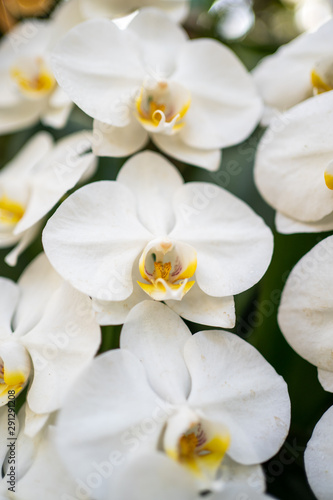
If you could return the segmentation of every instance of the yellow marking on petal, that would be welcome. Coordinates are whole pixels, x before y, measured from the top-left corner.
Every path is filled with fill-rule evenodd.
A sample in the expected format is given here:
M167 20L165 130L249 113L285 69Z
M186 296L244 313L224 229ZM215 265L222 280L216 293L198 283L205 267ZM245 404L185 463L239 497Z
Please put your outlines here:
M216 435L209 441L200 445L198 435L194 432L189 432L181 436L178 443L178 450L169 449L165 450L168 456L172 459L187 467L193 474L199 477L203 477L208 474L210 477L214 477L230 445L230 437L229 433L222 435Z
M325 172L324 175L325 183L327 187L331 190L333 190L333 175L327 172Z
M333 90L332 86L329 85L323 81L323 80L318 73L314 70L311 73L311 82L316 94L320 94L328 91Z
M191 278L194 274L196 270L197 266L197 259L195 256L195 259L188 264L187 268L183 271L181 272L179 276L177 276L177 281L180 280L188 278Z
M0 223L6 224L10 224L12 225L18 223L21 218L23 217L24 213L24 207L16 201L10 199L4 194L0 199Z
M152 283L147 284L137 281L138 285L152 298L159 293L163 293L166 294L167 290L163 283L159 281ZM177 284L172 284L168 282L167 285L170 290L176 291L183 287L181 298L191 289L195 282L196 281L190 281L192 282L187 282L184 287L183 283ZM155 299L158 300L160 299Z
M217 436L203 446L200 450L199 455L199 459L204 466L216 471L225 455L230 445L230 436L231 435L227 434L222 436Z
M149 283L149 284L139 282L138 280L137 282L138 284L142 289L144 291L150 296L153 296L155 292L165 293L166 291L166 289L164 285L160 282L158 282L154 284Z
M18 385L24 383L26 379L24 374L23 373L19 371L13 372L9 372L5 370L4 369L4 373L3 377L5 384L12 386Z
M41 60L37 60L37 64L38 70L33 76L29 75L23 70L18 67L13 67L10 73L12 78L14 79L22 93L33 97L37 97L46 95L52 91L55 85L55 79L52 73L50 73Z
M15 386L11 386L6 384L0 384L0 398L3 398L4 396L8 396L8 390L16 392L14 393L15 397L18 393L22 391L23 387L22 385Z

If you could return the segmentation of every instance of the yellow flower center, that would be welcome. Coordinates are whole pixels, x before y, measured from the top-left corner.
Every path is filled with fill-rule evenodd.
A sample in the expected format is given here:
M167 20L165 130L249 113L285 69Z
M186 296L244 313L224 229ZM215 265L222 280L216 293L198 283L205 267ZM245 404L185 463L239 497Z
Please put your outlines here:
M188 245L180 244L174 244L169 241L157 241L155 240L147 245L140 259L139 266L140 273L142 277L147 283L138 282L139 286L150 296L155 300L168 300L166 299L180 300L191 288L195 282L189 280L195 273L197 262L196 253L194 249Z
M15 371L9 372L5 370L3 362L0 357L0 400L4 399L6 403L6 399L8 396L8 391L15 391L15 396L22 390L24 385L26 381L26 378L23 372L19 371Z
M4 194L0 199L0 223L7 225L13 225L17 224L24 214L24 207L16 201L10 199Z
M190 106L190 98L189 93L179 86L175 84L170 84L161 80L153 85L142 87L139 96L136 100L136 104L137 118L144 127L153 131L158 128L165 132L173 133L183 127L185 123L183 120Z
M25 95L31 98L38 98L43 97L48 94L53 90L56 83L53 74L49 71L44 62L41 58L37 58L28 65L25 60L23 65L18 64L12 68L10 73L12 78L16 83L21 92Z
M206 476L213 479L230 445L230 435L226 433L222 435L217 434L209 439L201 424L201 423L194 425L185 433L179 439L178 444L178 448L175 453L167 449L167 454L172 458L189 469L192 473L198 477L202 477Z

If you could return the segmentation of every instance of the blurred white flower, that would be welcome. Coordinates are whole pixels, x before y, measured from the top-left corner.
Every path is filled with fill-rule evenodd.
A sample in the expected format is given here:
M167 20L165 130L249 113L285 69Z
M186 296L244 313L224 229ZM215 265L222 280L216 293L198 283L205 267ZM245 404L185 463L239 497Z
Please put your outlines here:
M12 457L8 452L8 443L13 442L13 438L8 435L8 411L6 407L0 408L0 464L5 475L0 481L0 493L1 499L7 499L20 498L20 500L34 500L38 498L44 498L50 500L57 500L61 498L75 498L75 492L76 484L70 476L61 461L54 443L54 436L55 432L54 425L56 413L39 415L33 413L26 402L19 412L15 420L16 431L18 435L14 445ZM12 477L12 483L7 483L10 479L10 473ZM14 493L10 492L9 487L13 488Z
M263 59L253 71L254 78L265 104L264 124L268 124L271 118L316 94L333 90L333 56L332 52L333 36L333 20L331 19L319 28L316 32L302 34L294 40L283 46L274 54Z
M150 137L162 151L180 160L215 171L220 163L220 148L237 144L248 137L260 120L262 105L251 77L232 51L217 41L208 39L188 40L187 33L162 13L153 9L142 9L125 30L121 31L113 22L105 20L88 21L70 31L55 48L52 59L52 68L59 84L74 102L95 120L95 136L100 138L94 145L94 153L100 156L127 156L144 147Z
M273 247L272 233L260 217L255 214L247 205L224 189L208 183L184 183L177 169L160 155L152 152L143 152L128 160L119 173L116 181L102 181L90 184L80 189L66 200L48 222L43 233L43 242L46 253L52 264L62 277L79 290L95 299L95 307L100 311L99 320L101 324L118 324L123 323L130 309L137 303L150 297L156 300L166 300L168 305L184 318L203 324L225 327L233 327L235 322L233 295L250 288L263 276L271 259Z
M91 147L91 133L84 131L66 137L55 144L51 135L45 132L38 133L30 139L18 154L0 172L0 247L3 248L18 243L16 247L7 255L6 262L10 265L15 265L19 255L32 241L36 236L42 223L43 218L68 190L72 189L79 181L93 173L96 167L96 158L92 153L87 152Z
M306 448L304 458L306 472L309 483L318 500L331 500L332 496L333 486L333 407L330 407L325 413L319 421L316 426Z
M100 329L95 319L90 299L73 289L61 279L51 267L44 254L40 254L26 269L17 284L5 278L0 278L1 285L0 328L0 405L8 403L8 391L14 391L16 395L24 388L30 378L32 379L28 392L27 399L30 408L37 413L49 413L59 408L71 383L87 365L94 356L100 344Z
M333 145L331 140L333 132L333 91L313 97L273 119L269 127L259 143L255 166L255 182L263 198L278 211L276 221L277 230L284 233L327 231L333 229Z
M188 14L190 1L188 0L78 0L79 2L80 9L84 18L94 18L101 17L113 19L129 15L133 12L144 7L155 7L163 10L174 22L182 22Z
M35 124L40 120L46 125L55 128L62 128L66 123L72 107L72 102L65 93L58 87L50 66L50 52L56 42L71 28L80 20L75 9L67 5L65 11L61 8L57 9L54 15L48 20L34 20L24 21L16 25L0 42L0 134L7 134Z
M333 286L330 272L333 253L333 236L325 239L319 243L299 261L293 269L287 281L283 291L278 316L278 320L280 328L287 341L298 354L318 368L318 377L325 390L333 392L333 360L332 356L333 346L332 330L333 326Z
M228 481L245 480L246 476L257 472L257 480L262 476L256 467L246 470L245 466L255 466L267 460L279 450L288 432L290 416L290 403L286 384L255 348L235 335L225 331L208 331L192 334L181 319L165 305L145 300L131 311L122 331L120 349L103 354L93 361L70 393L59 414L57 433L57 442L60 455L77 481L91 487L90 477L99 472L98 481L94 481L94 490L86 492L97 499L118 498L132 498L135 494L138 475L143 478L147 500L165 497L156 494L170 478L169 493L174 492L180 498L179 488L183 491L189 489L185 498L194 498L194 491L221 490ZM231 458L234 464L234 478L227 477ZM229 465L224 476L223 464L227 455ZM157 474L153 476L150 466L155 460ZM127 470L128 465L133 466L134 482ZM259 489L263 487L262 478L257 485ZM128 494L121 496L125 488ZM237 464L243 465L238 471Z

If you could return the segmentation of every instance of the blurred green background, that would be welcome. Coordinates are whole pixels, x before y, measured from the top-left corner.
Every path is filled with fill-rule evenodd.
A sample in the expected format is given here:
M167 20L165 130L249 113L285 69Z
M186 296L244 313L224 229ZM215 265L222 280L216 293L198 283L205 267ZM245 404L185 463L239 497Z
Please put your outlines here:
M315 499L306 481L303 460L303 451L315 425L327 408L333 404L333 396L322 389L317 379L316 369L297 355L284 340L277 324L277 311L280 295L289 272L301 257L329 233L283 236L274 231L274 211L260 198L253 181L253 166L256 148L263 131L259 126L247 141L234 147L224 150L220 170L213 174L198 168L177 163L186 181L203 181L212 182L227 189L248 203L256 212L262 216L274 232L275 248L272 262L265 276L255 287L236 297L237 324L233 331L253 344L284 378L288 384L292 405L292 420L290 433L283 449L265 465L267 481L267 491L280 500ZM224 0L213 2L206 0L193 0L191 13L185 27L192 38L207 36L222 40L238 55L248 69L252 69L263 56L273 53L281 44L286 43L306 29L313 29L332 13L332 6L329 0L256 0L252 2L244 0ZM39 126L0 138L0 168L5 165L32 135L44 127ZM20 258L16 268L9 268L3 261L8 249L0 250L0 275L17 280L27 264L42 250L40 237ZM56 139L83 128L91 129L92 121L78 109L74 108L67 126L60 131L48 130ZM102 179L114 180L125 159L100 158L98 171L91 182ZM119 346L120 327L104 327L101 351ZM193 332L206 328L188 323ZM150 144L149 149L156 149Z

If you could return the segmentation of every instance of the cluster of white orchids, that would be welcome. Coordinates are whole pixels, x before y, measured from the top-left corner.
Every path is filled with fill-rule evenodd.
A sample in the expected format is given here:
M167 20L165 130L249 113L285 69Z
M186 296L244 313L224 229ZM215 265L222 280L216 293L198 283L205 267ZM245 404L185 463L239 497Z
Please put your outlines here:
M313 34L305 34L262 61L251 75L230 48L211 38L190 39L182 25L190 11L187 0L64 0L46 20L31 20L18 23L0 42L0 134L10 134L40 123L48 128L32 135L0 173L0 248L11 248L4 261L14 267L21 253L42 233L43 251L27 267L17 282L0 277L0 465L0 500L198 500L268 500L262 464L277 454L289 433L290 403L286 382L251 344L230 331L236 324L234 296L251 288L264 276L273 255L273 234L267 225L246 203L213 182L185 182L177 166L184 163L214 172L221 168L221 149L245 141L260 123L268 127L259 144L254 176L262 197L277 210L277 230L286 233L333 230L333 21L329 21ZM279 311L279 327L293 349L318 368L319 381L327 391L333 392L333 286L329 271L333 256L333 236L322 241L297 264L286 284ZM318 500L331 500L333 488L333 406L318 424L304 454L308 480ZM101 157L127 157L115 179L91 182ZM93 119L93 127L67 135L61 133L75 105ZM107 325L122 325L120 347L98 354ZM184 319L200 325L201 331L192 334ZM55 142L49 129L58 129L62 139Z

